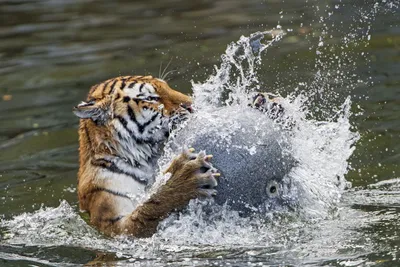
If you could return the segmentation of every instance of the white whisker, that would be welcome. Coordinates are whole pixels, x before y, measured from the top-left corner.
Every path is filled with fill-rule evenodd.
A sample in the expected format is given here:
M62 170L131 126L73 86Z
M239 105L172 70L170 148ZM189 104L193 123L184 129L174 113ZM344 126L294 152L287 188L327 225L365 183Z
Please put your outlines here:
M159 69L159 73L158 77L162 77L161 76L162 62L163 61L161 61Z
M177 71L175 70L171 70L166 73L165 74L163 78L164 81L166 81L167 76L172 73Z
M163 71L161 75L161 79L164 80L164 74L166 70L167 70L170 65L172 61L173 57L171 57L171 58L167 65Z

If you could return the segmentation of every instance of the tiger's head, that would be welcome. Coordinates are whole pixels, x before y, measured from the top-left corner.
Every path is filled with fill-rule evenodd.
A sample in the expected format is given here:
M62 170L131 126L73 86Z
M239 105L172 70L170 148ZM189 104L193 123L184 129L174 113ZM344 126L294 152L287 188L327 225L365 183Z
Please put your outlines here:
M172 89L165 81L149 76L122 76L105 81L94 86L90 89L87 100L82 102L73 109L74 114L81 118L79 134L80 140L81 162L83 163L96 155L105 154L116 156L128 161L132 166L146 165L159 154L163 143L169 135L170 129L191 111L191 101L190 97Z
M124 107L129 106L137 112L143 112L149 109L162 109L163 116L169 116L181 107L189 107L191 103L190 97L172 89L165 81L151 76L123 76L121 77L113 78L105 81L92 87L88 95L87 100L83 102L74 108L74 114L83 119L89 118L96 122L103 124L114 115L122 115L121 112Z

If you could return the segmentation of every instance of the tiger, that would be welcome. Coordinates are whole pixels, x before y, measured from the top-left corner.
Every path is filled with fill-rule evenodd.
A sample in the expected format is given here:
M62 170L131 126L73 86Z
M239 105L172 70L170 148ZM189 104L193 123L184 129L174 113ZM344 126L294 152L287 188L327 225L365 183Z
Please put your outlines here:
M171 88L166 81L150 76L119 76L92 86L85 101L73 108L73 113L80 118L79 129L79 165L77 190L80 210L89 214L90 224L107 236L127 235L137 238L150 237L155 233L160 222L174 211L184 208L193 198L211 198L216 195L217 178L220 175L211 163L212 155L207 155L204 150L196 153L194 148L182 148L182 153L173 159L164 172L169 175L169 179L144 201L139 200L153 182L159 170L157 162L163 151L164 145L172 130L192 113L192 101L190 97Z

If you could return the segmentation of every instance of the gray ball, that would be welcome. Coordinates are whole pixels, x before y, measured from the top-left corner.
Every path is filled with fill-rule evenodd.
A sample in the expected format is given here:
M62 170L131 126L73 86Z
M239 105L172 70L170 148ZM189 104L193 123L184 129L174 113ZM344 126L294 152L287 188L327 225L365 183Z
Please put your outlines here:
M176 153L182 146L193 147L198 151L205 150L207 154L213 154L212 165L222 174L218 181L216 203L222 205L226 204L232 209L245 216L265 212L283 207L291 207L293 203L290 193L291 184L287 175L295 165L295 161L291 155L288 133L267 116L260 111L249 108L242 110L236 110L232 114L232 109L228 107L209 114L202 114L196 115L178 132L169 145Z

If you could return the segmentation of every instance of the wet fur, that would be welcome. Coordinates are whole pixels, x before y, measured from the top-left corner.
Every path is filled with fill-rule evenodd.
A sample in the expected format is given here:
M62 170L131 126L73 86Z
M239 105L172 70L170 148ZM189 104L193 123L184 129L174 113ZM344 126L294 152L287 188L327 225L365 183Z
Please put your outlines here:
M91 224L107 235L127 234L137 237L148 237L155 233L159 222L175 210L183 208L192 199L202 196L210 196L216 192L212 188L216 186L215 173L205 153L193 154L191 150L186 150L172 162L167 170L171 175L170 179L144 203L139 203L135 197L141 196L158 171L156 164L172 126L187 112L181 105L190 105L191 101L189 97L170 88L166 82L149 76L125 76L108 80L92 87L86 101L74 108L74 113L80 118L79 137L80 166L78 176L78 194L80 209L89 212Z

